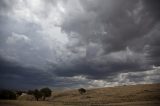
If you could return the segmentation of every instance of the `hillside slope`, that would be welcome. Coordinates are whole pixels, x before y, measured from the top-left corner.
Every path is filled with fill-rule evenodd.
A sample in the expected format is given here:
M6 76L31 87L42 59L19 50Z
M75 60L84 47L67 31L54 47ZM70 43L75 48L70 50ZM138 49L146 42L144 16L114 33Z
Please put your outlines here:
M110 103L115 103L130 102L147 101L160 101L160 84L146 84L144 85L135 85L123 86L111 87L103 88L93 89L87 90L87 91L84 95L80 95L78 91L79 90L73 90L61 92L54 92L51 98L50 97L50 101L58 102L71 103L80 103L84 102L89 103L99 103L103 104Z

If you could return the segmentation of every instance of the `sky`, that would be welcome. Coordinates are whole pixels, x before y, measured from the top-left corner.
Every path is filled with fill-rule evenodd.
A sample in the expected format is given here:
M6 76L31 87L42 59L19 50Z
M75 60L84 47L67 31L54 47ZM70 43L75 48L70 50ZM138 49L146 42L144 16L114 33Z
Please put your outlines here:
M160 4L160 0L0 0L0 88L19 89L30 89L48 87L55 89L70 89L83 87L84 88L92 88L125 85L137 84L160 83Z

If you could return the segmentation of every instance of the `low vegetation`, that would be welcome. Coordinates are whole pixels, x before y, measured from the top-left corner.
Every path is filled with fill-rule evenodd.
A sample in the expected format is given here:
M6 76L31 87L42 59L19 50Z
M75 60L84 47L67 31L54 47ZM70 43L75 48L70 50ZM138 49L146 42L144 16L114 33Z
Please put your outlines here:
M43 98L44 101L46 97L50 97L51 96L51 92L53 92L48 88L42 88L40 91L41 94Z
M78 89L78 90L81 95L87 92L86 91L84 88L82 88Z
M16 99L16 93L14 91L8 90L1 90L0 93L0 99L7 100L5 99L14 100Z
M53 106L53 104L45 101L26 101L12 100L0 100L0 106ZM57 105L56 104L56 106L57 106ZM58 106L59 106L59 105L58 104Z
M38 89L25 91L19 91L5 90L1 90L0 93L0 99L5 100L14 100L19 99L26 100L24 99L29 100L35 100L33 99L37 100L38 101L40 99L45 101L46 96L47 97L50 97L52 92L49 88L43 88L39 90ZM34 99L33 98L34 96Z

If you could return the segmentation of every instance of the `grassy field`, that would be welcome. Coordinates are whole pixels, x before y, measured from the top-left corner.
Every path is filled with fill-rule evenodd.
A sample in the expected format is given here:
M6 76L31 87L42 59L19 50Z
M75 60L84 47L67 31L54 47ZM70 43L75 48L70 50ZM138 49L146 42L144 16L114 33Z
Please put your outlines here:
M111 87L105 88L93 89L87 90L87 91L84 95L80 95L78 91L79 90L73 90L61 92L53 92L52 96L45 102L41 101L18 101L20 100L12 101L0 101L0 106L160 106L160 84L148 84L146 85L137 85L123 86Z
M53 106L53 104L48 103L50 102L35 101L26 101L12 100L1 100L0 102L0 106Z
M148 84L146 85L137 85L123 86L113 87L103 88L87 90L86 94L82 95L81 96L78 92L78 90L67 91L54 93L53 94L51 98L52 101L56 101L71 102L87 102L98 103L96 102L105 103L116 103L127 102L144 101L160 101L160 84Z
M156 101L146 101L132 102L116 103L100 104L102 103L85 103L83 102L73 103L65 104L67 103L58 102L52 103L54 102L47 102L37 101L39 102L35 101L26 101L10 100L0 100L0 106L160 106L160 102Z

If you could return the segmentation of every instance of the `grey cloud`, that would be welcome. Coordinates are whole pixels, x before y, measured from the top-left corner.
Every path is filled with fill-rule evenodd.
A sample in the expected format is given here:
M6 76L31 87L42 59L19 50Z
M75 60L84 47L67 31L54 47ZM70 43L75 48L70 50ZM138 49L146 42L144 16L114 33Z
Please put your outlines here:
M156 69L146 70L148 71L136 72L132 72L119 74L119 77L117 77L117 80L121 81L119 83L123 82L124 83L129 83L127 84L132 83L134 84L139 83L158 83L159 81L159 73L160 75L159 71L159 67L154 68Z
M96 71L95 73L103 73L103 75L107 75L110 73L116 73L118 69L120 71L118 72L127 71L133 71L144 70L149 67L150 67L147 59L146 54L145 47L148 43L146 39L147 34L151 32L154 27L157 23L153 16L147 14L148 10L144 9L147 8L143 1L138 0L132 1L128 1L122 0L118 2L113 1L108 1L102 0L98 1L93 1L95 2L87 1L82 1L82 6L84 10L83 12L79 11L80 12L73 12L72 16L74 16L70 18L65 16L66 20L62 25L62 30L69 34L69 35L73 33L77 33L75 37L76 39L76 36L83 45L77 45L78 47L81 46L86 49L86 59L83 61L88 61L91 54L87 55L87 53L92 52L87 46L91 43L94 43L101 46L103 50L103 52L99 55L101 56L93 55L96 56L91 58L101 58L100 59L99 63L93 62L95 66L93 66L95 69L89 69L87 70L92 70L94 74L94 72L97 67L98 70L98 67L104 68L105 71ZM127 47L131 49L136 54L133 54L135 58L133 58L129 56L130 59L125 62L125 60L119 62L116 58L115 61L112 61L113 58L103 58L110 53L115 53L120 51L124 51ZM72 47L72 52L75 47L76 50L76 45ZM112 6L106 7L107 3L111 5ZM83 62L87 64L91 64L93 63L89 63ZM101 74L100 75L99 77L103 78ZM138 60L132 61L136 58ZM135 55L137 54L142 54L140 55ZM101 61L105 61L106 62L101 62ZM106 8L110 8L109 10ZM80 71L78 72L82 72L84 71ZM90 61L94 61L94 59L93 60ZM104 4L105 6L102 5ZM119 55L121 54L116 54ZM88 76L87 72L86 73Z
M12 8L14 5L15 3L16 5L16 1L10 0L1 0L0 3L0 10L1 14L3 11L4 13L12 10Z
M110 76L108 78L101 80L91 80L87 82L89 83L91 87L101 87L116 86L129 85L134 84L132 85L137 84L144 84L159 83L160 80L158 79L160 78L159 75L160 75L159 71L159 67L155 67L155 68L150 70L138 72L134 72L120 73L116 75Z
M4 59L1 59L1 67L7 71L2 71L8 76L9 74L16 79L19 78L24 80L28 78L25 76L36 76L36 80L47 77L53 77L46 75L42 75L44 72L52 74L55 78L54 80L46 78L47 81L42 81L42 85L46 83L50 85L52 81L58 86L69 86L75 87L76 83L79 85L83 85L87 86L87 84L97 83L94 79L103 84L116 84L116 81L112 83L113 78L110 79L110 82L102 82L111 76L114 76L118 74L132 72L140 72L151 69L152 65L160 66L159 56L160 51L159 46L159 11L159 0L117 0L87 0L83 1L77 0L50 0L40 1L40 2L41 8L32 7L34 2L26 1L20 2L16 1L14 3L2 0L0 4L1 13L0 14L0 55ZM87 83L83 81L78 83L71 80L76 76L85 76ZM136 82L142 80L139 76L129 75L126 77L132 79ZM1 75L3 78L1 83L5 82L6 76ZM5 60L12 61L13 63L5 63ZM13 7L17 3L20 9ZM15 69L15 74L12 73L11 68ZM26 8L28 12L23 15ZM65 79L57 79L63 77ZM33 70L33 72L29 71L26 70ZM8 78L8 83L11 83ZM72 82L67 84L70 80ZM38 85L40 83L34 82ZM66 82L63 80L68 79ZM18 63L18 66L14 63ZM30 82L25 82L29 84Z
M160 1L158 0L143 0L144 4L145 3L147 11L148 9L150 13L150 14L155 16L155 19L158 20L159 20L160 16L159 9L160 9L159 4L160 6Z
M18 88L25 89L34 88L43 86L47 86L54 85L54 80L51 78L54 77L50 74L46 72L44 72L41 70L36 69L31 67L23 67L21 66L17 63L7 61L2 58L0 58L0 80L1 78L0 83L0 87L3 88L7 88L20 89Z
M1 56L5 57L6 58L12 58L16 61L21 61L19 62L23 64L28 63L35 63L40 64L38 63L37 63L35 59L36 57L39 58L37 54L41 53L41 56L44 56L45 53L40 52L42 51L36 50L37 46L39 47L39 45L43 45L41 39L38 39L37 41L38 36L42 36L40 35L38 35L37 30L41 30L41 28L35 24L28 23L24 22L18 22L15 20L9 17L5 16L1 16L0 21L1 25L0 23L1 42L2 41L0 46L1 48L0 52ZM35 57L33 60L32 56Z
M5 16L0 16L0 27L1 39L3 42L4 43L7 37L11 35L13 31L14 32L22 34L24 34L28 33L28 35L32 35L33 36L35 31L39 29L40 30L42 29L36 24L23 22L19 22L12 18L13 17Z
M62 25L62 29L68 33L73 32L77 33L81 36L78 38L82 39L81 42L85 43L94 42L99 43L103 43L104 48L106 52L118 51L124 49L128 46L134 46L129 43L136 41L134 40L141 37L148 33L154 24L153 23L152 18L147 15L145 15L147 11L144 11L144 9L136 10L138 8L143 8L139 6L141 6L144 4L139 5L137 4L141 4L139 0L132 1L128 1L122 0L117 2L109 0L101 0L99 1L93 1L95 2L87 1L82 1L82 7L84 4L86 10L84 11L86 12L75 12L75 15L74 13L72 18L68 17L66 19ZM137 18L141 19L139 23L135 22ZM129 16L127 12L130 12L131 16ZM137 11L137 13L134 12Z
M114 75L122 72L135 71L143 71L150 68L145 62L146 62L145 59L144 54L140 54L132 51L133 50L126 49L126 50L118 52L113 52L110 54L109 54L102 56L100 55L99 57L83 58L78 58L78 60L76 60L72 61L71 66L65 67L57 67L54 72L56 75L61 76L70 77L78 75L85 75L87 78L92 79L104 79L111 75Z
M147 47L146 48L148 52L147 58L148 58L152 65L153 64L157 66L159 66L160 64L160 60L159 62L160 57L159 52L160 54L160 46L159 48L160 44L159 42L160 42L159 38L160 40L159 32L160 34L160 28L159 30L160 23L157 23L157 24L154 28L148 35L146 39L147 39L148 43Z

